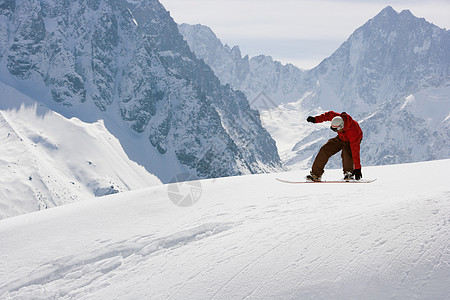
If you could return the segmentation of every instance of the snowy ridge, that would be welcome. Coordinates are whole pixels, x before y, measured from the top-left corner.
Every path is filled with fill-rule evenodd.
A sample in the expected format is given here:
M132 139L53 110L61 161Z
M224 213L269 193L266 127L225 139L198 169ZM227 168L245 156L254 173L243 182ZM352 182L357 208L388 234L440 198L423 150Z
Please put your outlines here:
M94 200L76 203L0 221L0 237L4 259L0 260L0 299L58 298L63 299L81 299L104 298L110 299L153 298L195 299L204 298L227 299L234 298L333 299L446 299L449 293L450 251L448 241L450 237L450 192L446 176L450 160L366 168L363 176L379 180L368 185L288 185L275 181L276 177L294 180L305 175L308 171L234 177L200 181L203 196L191 207L176 207L170 199L167 185L101 197ZM341 175L339 170L326 171L325 179L338 179Z
M0 219L5 218L78 201L90 199L95 196L102 196L161 184L160 180L128 158L119 142L105 127L102 120L89 124L75 118L68 119L10 87L0 82L0 92L3 98L0 104L0 138L3 146L0 150L0 166L3 171L0 177Z

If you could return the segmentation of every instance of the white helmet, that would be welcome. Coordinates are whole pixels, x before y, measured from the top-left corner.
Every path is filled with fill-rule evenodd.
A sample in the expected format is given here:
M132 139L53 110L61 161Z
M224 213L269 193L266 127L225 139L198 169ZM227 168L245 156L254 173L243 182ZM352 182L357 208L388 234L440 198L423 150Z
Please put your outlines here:
M344 127L344 121L342 117L338 116L337 116L333 118L331 122L331 130L335 131L336 132L343 129Z

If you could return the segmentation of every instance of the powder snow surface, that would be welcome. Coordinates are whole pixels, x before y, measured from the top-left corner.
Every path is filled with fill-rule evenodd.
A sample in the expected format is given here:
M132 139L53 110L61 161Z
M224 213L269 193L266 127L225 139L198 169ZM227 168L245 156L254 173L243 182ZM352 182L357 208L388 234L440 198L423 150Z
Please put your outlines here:
M123 148L123 144L107 130L102 119L88 123L74 117L68 118L52 110L8 85L0 81L0 219L7 218L43 209L124 191L128 191L161 184L160 180L128 157Z
M450 188L447 175L450 166L450 159L412 164L362 168L365 179L378 178L371 184L340 183L336 184L286 184L278 182L275 178L294 180L303 177L307 172L254 175L201 181L191 185L184 184L177 189L166 185L112 195L11 218L0 221L0 299L11 299L265 299L448 299L450 291ZM187 208L172 204L173 194L182 194L192 192L199 201ZM340 170L328 170L325 175L326 180L338 179L342 176Z

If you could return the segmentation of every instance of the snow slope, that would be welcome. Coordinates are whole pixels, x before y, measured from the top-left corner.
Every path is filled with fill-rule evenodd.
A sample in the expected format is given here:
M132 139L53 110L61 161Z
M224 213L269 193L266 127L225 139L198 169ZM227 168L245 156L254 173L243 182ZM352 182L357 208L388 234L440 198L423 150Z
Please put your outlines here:
M142 188L155 185L161 185L161 181L144 168L128 158L117 138L112 135L105 127L103 120L87 123L75 118L67 118L51 110L4 83L0 82L0 144L0 201L0 219L87 199L99 196Z
M0 299L250 299L447 299L450 292L450 190L447 177L450 159L421 163L363 168L365 178L379 178L372 184L318 184L298 185L278 183L274 178L297 179L306 172L254 175L207 180L179 186L160 186L108 196L7 219L0 221ZM188 192L194 192L195 205L184 207L175 206L171 200ZM325 179L335 179L341 177L340 170L327 170Z

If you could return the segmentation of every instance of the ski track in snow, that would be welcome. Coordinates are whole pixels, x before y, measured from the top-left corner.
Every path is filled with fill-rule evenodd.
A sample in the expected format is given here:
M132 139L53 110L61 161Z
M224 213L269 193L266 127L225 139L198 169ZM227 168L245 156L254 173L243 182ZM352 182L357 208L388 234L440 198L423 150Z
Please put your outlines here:
M449 276L450 272L450 192L445 176L423 178L424 170L443 175L450 165L450 160L416 164L366 168L363 174L379 179L370 185L288 185L277 182L274 177L299 177L299 172L236 177L202 181L202 199L192 207L180 208L171 203L165 186L125 193L0 221L0 239L3 245L0 262L0 299L31 299L48 298L71 299L309 299L411 299L445 299L450 292ZM326 174L330 179L339 176L339 170L329 170Z
M182 231L169 236L156 239L152 239L153 235L136 237L135 239L107 244L107 241L98 241L103 247L83 255L74 255L55 260L48 264L40 266L37 270L27 275L25 279L22 279L0 286L0 294L6 291L15 292L23 288L41 285L52 285L62 281L68 281L67 284L73 283L79 280L85 281L87 277L93 279L87 283L91 284L95 280L101 277L107 277L110 272L125 264L130 260L136 260L140 261L144 258L153 254L158 255L156 252L166 251L187 245L191 242L200 240L225 231L231 229L234 225L223 223L212 223L198 226L189 230ZM62 293L57 296L62 298L69 293ZM61 286L66 285L61 282ZM79 287L88 286L86 284Z

